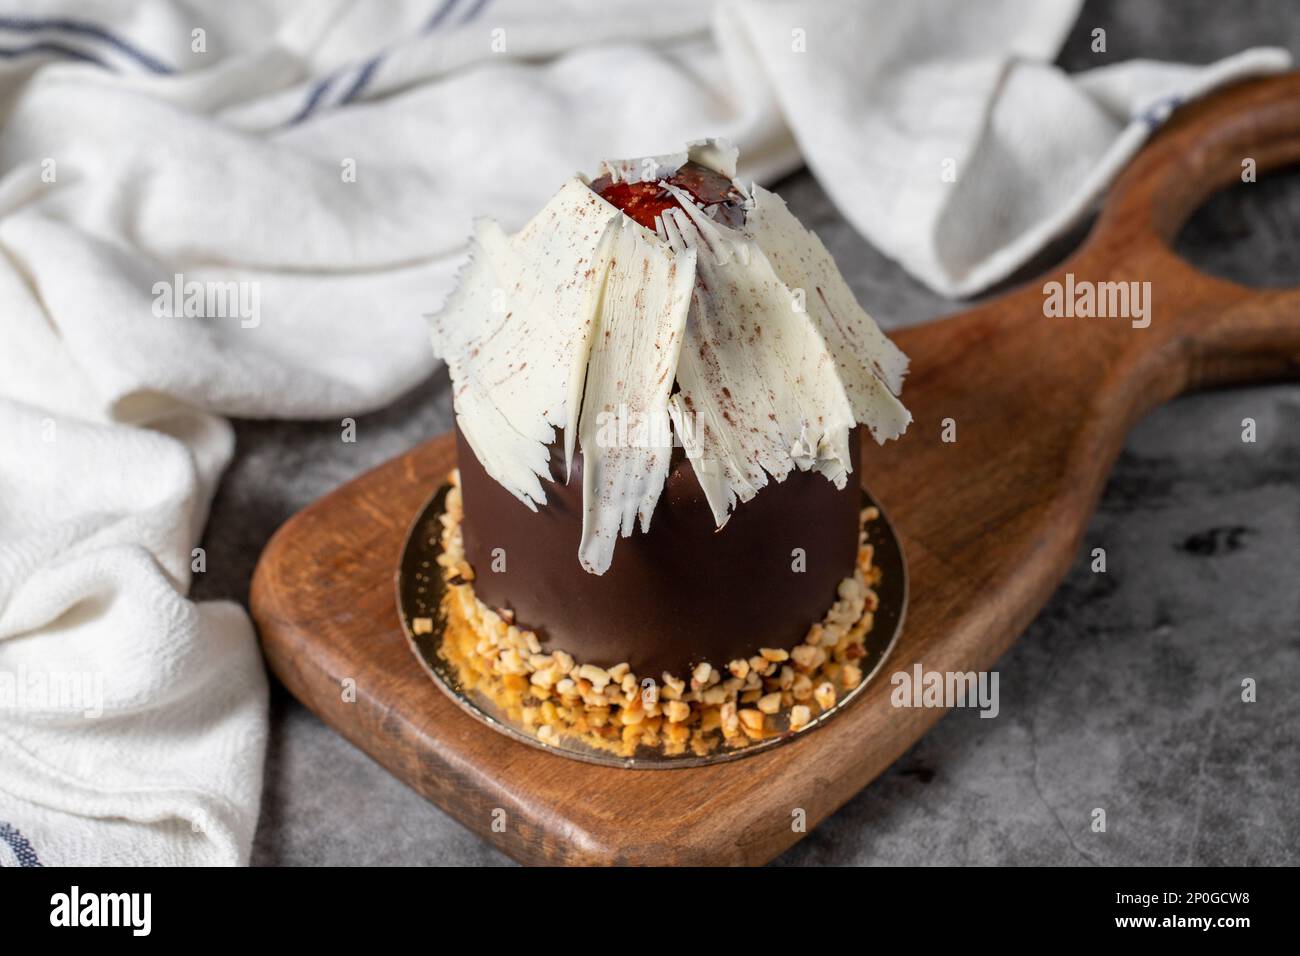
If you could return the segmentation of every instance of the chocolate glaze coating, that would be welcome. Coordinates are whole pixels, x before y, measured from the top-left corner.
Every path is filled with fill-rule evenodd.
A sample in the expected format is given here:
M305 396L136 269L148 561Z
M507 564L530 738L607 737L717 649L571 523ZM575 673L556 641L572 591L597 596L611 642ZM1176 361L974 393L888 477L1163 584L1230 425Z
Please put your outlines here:
M492 607L513 609L518 625L535 630L547 650L562 649L581 662L610 667L626 660L639 677L682 676L702 660L724 667L730 660L754 655L760 647L792 648L835 602L838 582L853 573L858 542L859 442L856 428L850 435L852 472L842 491L816 473L793 472L783 483L770 483L748 502L739 504L727 524L717 531L703 491L681 449L677 449L648 533L618 539L610 569L602 576L584 572L577 557L582 521L582 457L576 452L571 482L545 484L548 502L534 514L487 474L457 428L457 444L464 508L464 543L479 598ZM562 440L551 446L551 474L564 475ZM806 550L806 571L792 570L794 548ZM506 570L493 573L492 552L504 548Z

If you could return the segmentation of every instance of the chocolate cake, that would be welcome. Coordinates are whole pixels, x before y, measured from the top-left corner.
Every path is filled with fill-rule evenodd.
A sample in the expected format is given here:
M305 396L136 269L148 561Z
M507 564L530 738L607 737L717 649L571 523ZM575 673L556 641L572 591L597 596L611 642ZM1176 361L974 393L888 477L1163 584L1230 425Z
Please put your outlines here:
M701 662L727 662L753 654L761 647L792 649L835 601L840 581L853 575L858 553L860 494L853 483L839 489L815 473L797 472L740 507L720 534L688 459L678 450L649 530L620 543L610 569L598 576L584 571L574 558L582 529L582 456L575 456L572 482L554 487L546 506L533 513L488 476L458 432L458 456L465 517L464 550L471 568L491 568L493 549L503 549L507 571L476 575L476 595L491 607L512 609L517 620L535 628L544 646L562 647L578 659L608 668L626 661L637 675L688 674ZM806 550L806 570L792 572L793 552ZM554 445L552 467L562 474L562 452Z
M453 383L459 464L443 520L446 630L442 650L468 684L486 693L546 742L567 734L628 754L643 745L699 753L767 736L778 719L797 730L863 679L854 662L871 627L876 571L865 539L858 481L860 427L882 441L901 435L911 418L897 399L907 361L858 305L822 244L767 190L743 187L735 178L736 151L721 141L704 141L673 155L605 163L594 181L575 176L521 232L509 237L492 221L477 222L469 263L448 303L432 322L435 349L448 363Z

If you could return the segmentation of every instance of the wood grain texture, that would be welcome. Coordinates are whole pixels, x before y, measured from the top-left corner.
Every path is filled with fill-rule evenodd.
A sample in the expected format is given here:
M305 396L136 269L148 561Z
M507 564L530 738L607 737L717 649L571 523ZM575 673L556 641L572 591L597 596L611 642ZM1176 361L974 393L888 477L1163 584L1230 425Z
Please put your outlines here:
M1300 162L1300 73L1241 85L1181 111L1121 176L1086 244L1052 274L959 316L896 334L914 368L903 395L916 420L901 442L865 448L862 475L889 512L907 554L912 585L906 630L886 670L966 671L989 668L1027 625L1063 577L1128 427L1152 406L1188 389L1300 372L1300 290L1255 290L1206 276L1174 256L1168 246L1187 216L1215 189L1239 181L1244 157L1256 160L1260 171ZM270 665L282 682L314 712L419 792L518 860L550 863L746 864L766 861L800 838L791 828L791 810L804 808L810 830L910 747L944 712L891 707L888 679L878 679L835 721L793 743L737 762L697 769L642 773L584 765L523 746L485 728L460 711L429 681L408 649L397 619L393 580L408 522L454 462L454 442L445 434L360 477L296 515L272 538L255 572L251 602ZM1079 281L1150 281L1154 321L1136 330L1124 319L1045 318L1043 284L1070 273ZM497 807L508 813L505 833L489 831ZM941 421L956 422L957 442L941 441ZM357 700L346 704L340 686L355 678Z

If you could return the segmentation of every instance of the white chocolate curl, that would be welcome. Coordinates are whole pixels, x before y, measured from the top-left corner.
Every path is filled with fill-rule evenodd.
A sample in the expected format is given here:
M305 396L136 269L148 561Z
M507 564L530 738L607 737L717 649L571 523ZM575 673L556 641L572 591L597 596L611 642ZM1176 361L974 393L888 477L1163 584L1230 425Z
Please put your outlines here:
M648 528L672 461L665 421L683 445L720 528L737 505L796 470L817 471L842 489L850 471L849 430L858 422L882 443L903 433L911 417L898 398L908 361L859 305L819 239L801 226L778 197L758 187L747 193L745 225L737 231L714 221L683 191L663 182L683 206L658 219L658 235L641 227L575 177L513 238L493 222L479 221L458 287L431 323L435 353L448 361L458 425L487 473L533 510L544 503L556 426L565 429L566 482L576 441L583 455L583 527L578 559L591 574L609 569L618 537ZM724 141L708 140L664 156L606 162L602 168L616 179L665 179L689 159L734 178L736 150Z
M677 254L632 219L624 217L609 228L609 266L589 363L579 428L583 460L584 518L578 558L586 570L601 575L610 565L617 535L630 536L638 517L645 532L669 471L672 441L658 441L654 424L668 425L668 401L678 363L694 277L695 253L688 250Z

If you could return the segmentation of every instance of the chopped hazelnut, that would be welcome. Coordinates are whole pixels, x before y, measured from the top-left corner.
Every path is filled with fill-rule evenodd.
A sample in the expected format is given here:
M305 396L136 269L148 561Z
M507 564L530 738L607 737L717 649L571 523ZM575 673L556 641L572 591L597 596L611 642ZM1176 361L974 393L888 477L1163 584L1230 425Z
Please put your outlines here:
M805 674L798 674L795 679L791 689L794 699L801 701L806 701L812 697L813 689L811 678Z
M828 710L835 705L836 697L835 689L831 683L825 682L818 686L814 692L814 696L819 706L824 710Z
M796 667L805 672L810 672L822 663L826 656L820 647L804 644L796 647L791 652L791 656Z
M688 704L680 701L669 701L664 708L664 712L670 722L675 723L680 723L686 720L690 714L690 708Z
M739 732L739 721L737 707L734 702L729 702L722 705L719 712L720 725L723 733L728 738L736 736Z
M524 661L518 651L512 648L508 648L507 650L503 651L498 659L500 665L503 673L524 675L527 669Z
M552 668L535 671L530 678L530 682L537 687L549 689L557 684L557 674Z
M597 691L603 691L606 686L610 683L611 678L609 672L597 666L589 664L583 664L578 668L578 672L581 677L591 682L593 688Z

